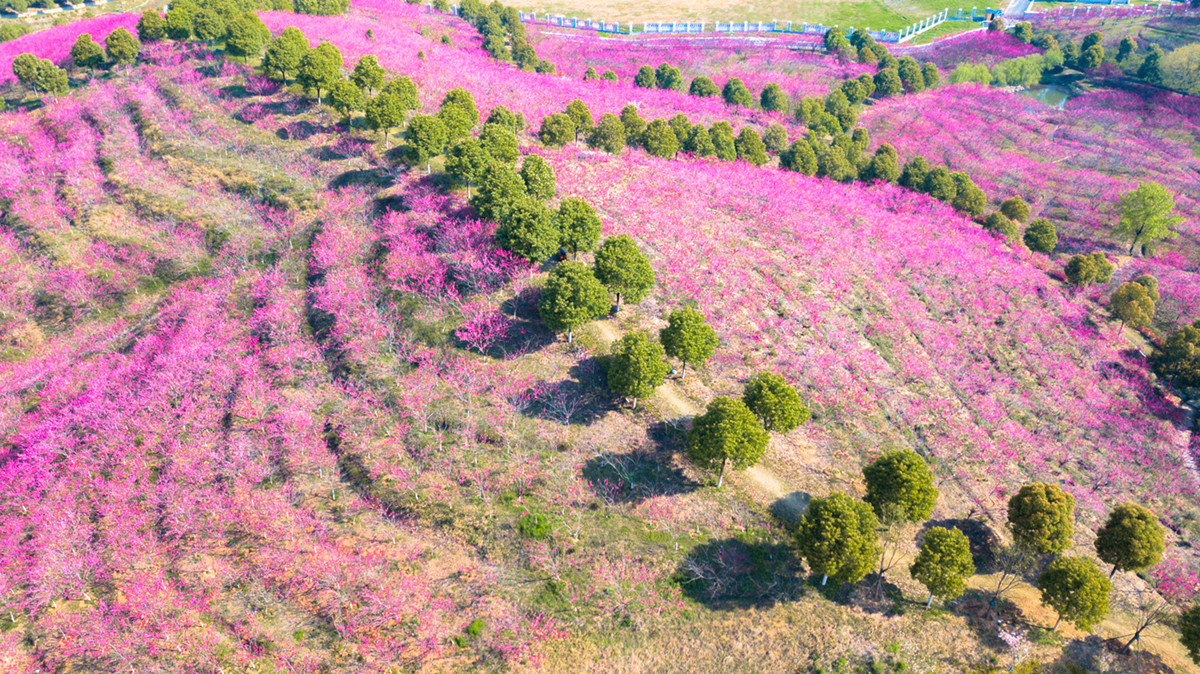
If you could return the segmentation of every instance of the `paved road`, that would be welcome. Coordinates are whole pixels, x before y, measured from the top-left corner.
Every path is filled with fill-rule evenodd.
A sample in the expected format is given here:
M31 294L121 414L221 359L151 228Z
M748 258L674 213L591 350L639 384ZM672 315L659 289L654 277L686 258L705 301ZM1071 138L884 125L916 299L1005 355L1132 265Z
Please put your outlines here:
M1016 18L1022 17L1030 8L1034 0L1011 0L1004 11L1004 15L1005 19Z

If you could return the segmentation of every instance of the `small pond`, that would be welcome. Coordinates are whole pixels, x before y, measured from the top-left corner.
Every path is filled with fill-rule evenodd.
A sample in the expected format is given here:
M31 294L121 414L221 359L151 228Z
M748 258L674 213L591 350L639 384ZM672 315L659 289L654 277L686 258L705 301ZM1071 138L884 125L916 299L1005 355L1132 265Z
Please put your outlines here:
M1018 93L1036 99L1047 105L1060 109L1064 107L1066 102L1073 96L1069 90L1063 87L1055 85L1046 85L1041 84L1023 89Z

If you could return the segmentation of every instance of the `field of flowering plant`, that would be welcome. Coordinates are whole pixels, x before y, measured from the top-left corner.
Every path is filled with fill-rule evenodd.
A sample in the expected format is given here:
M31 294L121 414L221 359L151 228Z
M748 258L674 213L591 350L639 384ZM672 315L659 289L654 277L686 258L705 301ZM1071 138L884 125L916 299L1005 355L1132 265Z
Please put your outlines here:
M78 35L82 33L90 33L95 41L101 44L110 32L119 28L125 28L133 32L140 15L132 13L114 13L84 21L76 21L29 34L8 42L0 43L0 83L14 81L15 77L12 72L12 61L18 54L30 52L59 64L65 61L69 62L70 50Z

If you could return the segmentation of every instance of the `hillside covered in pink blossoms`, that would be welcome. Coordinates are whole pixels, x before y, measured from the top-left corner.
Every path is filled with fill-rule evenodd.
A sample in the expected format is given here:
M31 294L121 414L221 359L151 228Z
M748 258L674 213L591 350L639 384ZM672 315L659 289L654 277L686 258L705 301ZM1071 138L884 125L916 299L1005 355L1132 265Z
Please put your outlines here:
M1102 35L1102 64L1045 67L1045 81L1074 89L1060 108L1011 87L966 80L964 64L995 70L1016 59L1062 59L1009 25L922 47L894 47L895 68L856 48L794 49L796 39L615 38L532 25L450 14L391 0L356 0L330 17L236 6L220 39L153 39L142 14L104 14L0 43L0 609L0 672L960 671L1197 671L1187 647L1190 612L1200 585L1200 482L1192 405L1200 382L1200 290L1200 99L1148 80ZM938 497L921 518L870 524L862 573L824 566L805 534L833 493L871 497L863 467L897 450L920 457ZM1059 559L1081 558L1109 577L1101 531L1122 502L1146 508L1163 547L1154 563L1114 570L1101 615L1091 622L1053 599L1047 574ZM727 399L740 401L758 373L778 374L803 402L805 421L785 430L750 415L763 443L751 461L697 459L705 419ZM1053 553L1024 550L1010 504L1037 482L1072 500L1067 529ZM1140 36L1134 60L1148 59L1147 26L1195 33L1195 15L1032 24L1072 48L1088 32ZM932 587L915 563L940 526L962 534L970 567L956 593ZM1170 237L1134 241L1120 231L1130 193L1150 182L1170 192ZM686 366L667 336L684 306L697 309L715 337L710 353ZM310 55L337 48L331 77L305 79L315 60L272 71L272 47L294 26ZM606 246L625 237L653 275L641 289L605 277ZM599 232L579 246L567 233L568 210L581 202L596 216ZM668 348L631 367L626 353L637 334ZM102 64L78 65L73 48L85 33L99 45ZM140 36L134 58L117 58L116 32ZM387 105L410 83L417 95L389 122ZM603 305L562 317L594 286ZM946 179L912 183L917 157ZM885 95L890 71L923 79ZM646 391L627 388L629 366L653 380ZM1032 234L1043 219L1056 235L1046 251ZM726 102L734 78L751 93L742 104ZM1154 301L1125 307L1122 293L1144 297L1151 276ZM879 572L875 545L901 561ZM1024 218L1006 217L1016 196L1029 208Z

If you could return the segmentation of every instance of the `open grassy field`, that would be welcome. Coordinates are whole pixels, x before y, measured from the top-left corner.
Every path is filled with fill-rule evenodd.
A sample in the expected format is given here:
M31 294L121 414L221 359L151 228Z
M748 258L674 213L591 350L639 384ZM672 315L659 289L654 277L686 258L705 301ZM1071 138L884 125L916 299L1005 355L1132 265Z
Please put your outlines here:
M956 12L958 5L951 7L946 0L759 0L743 3L727 3L710 0L685 1L681 0L653 3L635 3L624 0L522 0L513 4L522 10L609 21L631 22L684 20L713 22L718 21L786 21L892 30L900 28L948 8Z

